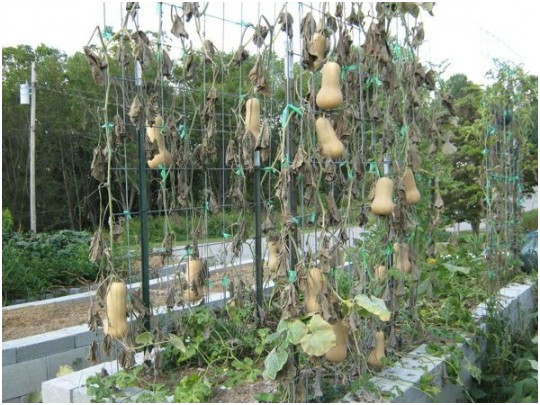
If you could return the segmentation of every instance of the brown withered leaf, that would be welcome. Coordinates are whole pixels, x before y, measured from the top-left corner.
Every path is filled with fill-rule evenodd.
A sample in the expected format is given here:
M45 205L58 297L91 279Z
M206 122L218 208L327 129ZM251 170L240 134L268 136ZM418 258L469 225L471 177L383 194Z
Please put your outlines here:
M335 12L334 14L336 18L342 18L343 16L343 3L341 2L337 2L336 5Z
M90 364L94 365L99 363L99 347L96 341L92 341L90 345L89 344L89 349L87 357L87 359L90 363Z
M303 36L304 42L309 42L316 31L316 22L314 18L313 17L311 12L308 12L302 19L301 21L300 32Z
M89 258L90 262L95 263L101 260L104 256L105 242L103 238L100 230L97 230L93 235L91 239L89 251Z
M325 15L325 21L326 19L325 26L325 31L329 29L332 34L338 30L338 26L336 18L330 13L328 11Z
M190 80L195 78L197 70L197 64L194 56L190 53L186 57L184 65L184 69L186 80Z
M173 286L172 288L170 288L167 294L166 305L168 309L173 309L176 303L176 290Z
M262 233L266 234L273 231L274 229L274 225L271 212L268 208L266 211L265 218L261 226Z
M122 117L118 114L116 114L113 118L114 129L115 137L115 144L120 145L122 141L126 139L127 135Z
M218 204L216 196L212 188L206 188L205 192L206 194L206 199L208 203L209 209L211 213L215 214L219 212L219 204Z
M138 95L136 95L132 101L128 115L130 118L131 123L136 126L140 125L142 118L142 112L143 106Z
M89 330L94 332L98 330L98 327L102 325L102 320L94 302L92 302L92 303L89 310L89 319L87 323L89 328Z
M256 91L269 96L270 90L267 86L265 78L263 72L260 54L257 58L255 63L251 70L249 71L248 76L250 80Z
M259 48L263 45L269 31L268 27L263 25L259 25L255 28L255 32L253 37L253 41L258 48L259 46Z
M304 149L300 146L299 146L296 153L295 157L291 165L291 169L293 173L298 174L300 170L304 165L304 164L309 158L307 154Z
M170 77L172 73L172 62L169 55L168 54L165 50L163 50L162 55L162 62L161 60L162 68L162 72L163 76L168 77Z
M197 2L183 2L183 11L187 22L189 22L193 16L199 17L199 3Z
M235 166L236 162L237 154L236 146L235 142L233 138L231 138L228 143L227 147L226 152L225 162L227 166L231 167Z
M291 14L287 12L282 12L279 16L278 22L281 26L281 31L286 32L289 38L293 38L293 24L294 20Z
M329 193L326 197L327 205L327 213L329 221L328 222L329 225L336 225L340 223L341 221L341 216L337 208L337 207L333 194Z
M408 13L414 17L414 18L418 18L420 10L417 4L413 2L403 2L398 4L400 8L403 13Z
M130 348L123 347L119 355L118 360L119 364L126 370L129 370L135 366L135 354L133 350L129 349Z
M135 43L133 50L134 57L140 62L142 66L149 66L154 59L154 55L152 49L150 45L150 41L144 31L138 31L132 33L132 39Z
M111 348L112 344L112 337L108 334L104 336L103 341L103 348L104 352L107 356L110 355Z
M242 139L242 159L243 167L247 172L251 172L253 169L253 155L254 153L256 140L254 135L250 131L246 131Z
M107 162L106 147L102 148L98 145L93 152L93 159L91 165L91 174L94 178L103 183L106 179L105 175L106 171Z
M421 166L421 158L419 153L418 148L415 143L411 143L409 146L408 157L408 163L411 168L413 171L417 171Z
M357 11L354 3L352 3L351 6L351 11L350 15L346 18L346 21L350 24L355 26L360 27L362 23L365 16L364 15L360 7L359 6Z
M175 15L173 22L172 28L171 29L171 33L178 38L182 37L186 39L189 39L189 35L185 29L184 25L181 19L178 15Z
M433 8L436 3L434 2L422 2L421 4L420 2L420 7L426 11L432 16L433 16Z
M270 145L270 137L269 124L267 119L263 119L261 126L259 138L258 136L257 141L255 147L256 150L262 150L264 151L268 149ZM263 162L267 159L262 159Z
M104 60L93 50L89 46L83 47L84 53L89 64L91 69L91 73L94 81L97 85L101 86L105 86L105 73L108 66L106 60Z
M233 60L235 61L237 65L239 65L246 60L249 56L248 52L247 52L243 46L239 46L239 48L238 48L233 56Z
M328 183L333 183L337 178L337 168L335 162L331 159L326 159L325 162L324 170L325 176L325 181Z
M214 58L216 53L217 49L213 43L209 40L208 39L204 41L203 47L204 51L207 61L213 61Z
M412 42L411 42L413 46L418 46L422 44L424 40L425 36L424 28L423 27L423 23L419 23L417 27L413 27L412 32L413 30L413 37Z

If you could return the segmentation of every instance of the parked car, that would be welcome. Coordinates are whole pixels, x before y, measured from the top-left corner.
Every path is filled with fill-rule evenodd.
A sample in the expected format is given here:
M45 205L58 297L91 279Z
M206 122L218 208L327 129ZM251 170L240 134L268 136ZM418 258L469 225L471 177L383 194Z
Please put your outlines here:
M524 245L521 250L521 259L523 262L522 268L525 272L529 272L533 269L538 269L538 230L535 231L529 232L526 236L526 241Z

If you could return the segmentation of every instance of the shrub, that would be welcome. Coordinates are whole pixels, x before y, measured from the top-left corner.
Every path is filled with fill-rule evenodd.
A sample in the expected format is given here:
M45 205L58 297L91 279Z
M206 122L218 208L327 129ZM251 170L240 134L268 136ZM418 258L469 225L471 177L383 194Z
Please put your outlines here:
M12 215L9 209L8 210L7 208L2 210L2 232L11 232L13 229L13 220Z
M538 209L529 211L523 213L523 222L524 228L526 232L529 232L538 228Z
M51 292L58 288L76 286L87 281L94 281L98 268L88 260L88 249L90 238L89 233L64 230L51 234L26 234L3 232L2 261L3 304L18 298L33 298L47 292Z

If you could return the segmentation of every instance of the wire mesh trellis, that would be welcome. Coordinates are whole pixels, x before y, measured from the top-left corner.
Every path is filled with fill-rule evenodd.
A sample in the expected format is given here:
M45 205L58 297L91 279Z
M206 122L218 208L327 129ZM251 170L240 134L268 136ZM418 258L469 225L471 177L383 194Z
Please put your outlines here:
M87 49L95 80L106 87L100 138L94 157L93 173L107 191L100 228L92 244L107 258L103 276L134 282L143 277L142 306L175 309L202 304L254 306L262 324L264 315L277 310L282 320L314 315L305 308L310 283L317 273L328 282L316 292L317 311L332 328L342 328L351 353L346 362L324 361L314 356L306 360L298 350L288 357L289 401L319 397L321 378L341 383L378 365L367 354L372 350L375 333L384 333L387 353L396 353L413 340L403 322L419 325L417 294L421 263L432 254L443 205L439 189L439 169L451 146L450 131L455 125L452 101L436 87L436 73L419 64L418 50L424 38L421 8L430 13L429 5L378 3L364 7L355 3L337 3L333 12L330 3L274 5L272 16L264 16L257 5L257 15L245 15L242 3L236 6L238 22L226 17L226 4L219 8L193 3L158 3L159 32L144 32L138 24L136 3L128 3L120 31L98 30L102 47ZM321 85L321 67L335 61L344 104L326 110L315 100ZM359 315L342 304L356 296L375 297L389 307L388 319ZM144 327L162 334L174 330L173 316L149 320L144 309L134 312L134 334ZM369 215L373 196L384 179L394 191L391 214ZM316 128L320 119L327 119L344 151L331 158L320 147L321 138ZM410 204L404 172L411 169L422 199ZM515 176L520 169L507 163L499 176ZM260 112L260 122L251 129L254 104ZM109 244L100 237L108 217ZM316 37L325 44L321 54L314 45ZM181 51L176 64L168 54ZM150 295L150 274L157 292ZM219 38L211 37L208 31L221 33ZM234 41L234 52L224 51ZM171 22L164 21L169 8ZM512 147L503 141L504 152ZM515 187L504 191L515 195ZM240 34L237 43L232 33Z

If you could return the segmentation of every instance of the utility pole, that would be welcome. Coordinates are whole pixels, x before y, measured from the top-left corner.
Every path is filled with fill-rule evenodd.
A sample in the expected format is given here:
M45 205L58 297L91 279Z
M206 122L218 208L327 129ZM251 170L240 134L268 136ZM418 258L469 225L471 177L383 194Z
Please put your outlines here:
M32 233L36 233L36 209L35 186L35 132L36 110L36 79L35 62L31 62L31 112L30 135L29 145L30 161L30 191L29 189L30 197L30 225Z

